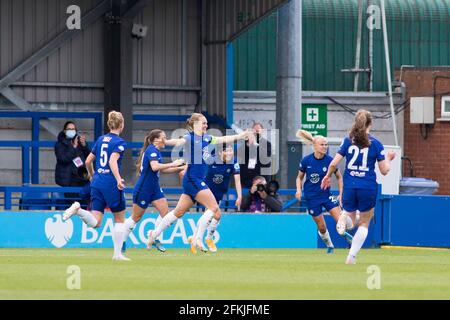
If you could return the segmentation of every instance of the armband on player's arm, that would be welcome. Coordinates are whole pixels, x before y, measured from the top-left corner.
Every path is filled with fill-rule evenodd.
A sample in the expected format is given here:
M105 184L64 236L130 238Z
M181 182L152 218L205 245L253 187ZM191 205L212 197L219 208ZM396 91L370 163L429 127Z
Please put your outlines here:
M218 140L218 138L214 136L211 136L211 143L209 143L214 145L219 143Z

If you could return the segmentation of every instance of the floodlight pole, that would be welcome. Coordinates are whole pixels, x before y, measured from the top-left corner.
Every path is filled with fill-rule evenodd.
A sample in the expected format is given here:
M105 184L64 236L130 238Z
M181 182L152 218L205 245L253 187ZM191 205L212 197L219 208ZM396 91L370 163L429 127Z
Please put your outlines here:
M397 128L394 108L392 90L391 72L390 63L389 50L388 43L387 26L386 21L385 4L384 0L380 0L381 8L382 22L383 36L384 40L385 56L386 67L388 86L389 97L391 114L392 118L395 143L396 146L399 146L397 132Z

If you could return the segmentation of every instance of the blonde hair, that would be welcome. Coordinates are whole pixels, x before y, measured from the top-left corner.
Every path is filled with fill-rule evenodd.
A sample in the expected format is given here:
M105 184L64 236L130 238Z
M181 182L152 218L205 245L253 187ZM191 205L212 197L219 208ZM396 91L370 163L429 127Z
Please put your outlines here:
M160 137L163 132L164 131L159 129L156 129L152 130L145 136L144 141L143 147L141 148L140 153L138 159L136 163L136 174L138 177L140 173L140 169L143 156L147 148L150 144L154 142L154 140Z
M313 136L311 133L305 130L300 129L300 130L297 131L296 136L296 137L300 139L307 144L314 144L317 140L322 139L326 139L324 136L320 135Z
M190 118L186 120L186 128L189 132L193 132L194 128L195 121L196 122L200 120L200 118L204 117L204 115L200 113L192 113L191 117Z
M108 113L108 119L107 124L110 130L115 130L119 128L124 123L124 119L122 113L116 111L112 111Z
M352 141L352 143L362 149L370 146L370 142L369 137L367 132L367 128L372 124L372 116L370 112L366 110L361 109L356 113L353 125L350 131L349 136Z

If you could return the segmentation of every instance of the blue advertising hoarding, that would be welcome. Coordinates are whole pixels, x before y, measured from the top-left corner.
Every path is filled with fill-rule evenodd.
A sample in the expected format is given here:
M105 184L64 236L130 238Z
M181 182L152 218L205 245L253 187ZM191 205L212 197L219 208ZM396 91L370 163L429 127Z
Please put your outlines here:
M105 214L102 226L97 229L89 228L76 216L66 222L62 222L62 213L58 211L52 212L6 212L0 213L0 247L6 248L105 248L112 247L112 236L113 218L111 214ZM317 248L317 229L310 216L303 214L223 214L215 239L219 248ZM187 238L192 235L200 214L187 214L163 233L162 242L168 247L183 248L188 246ZM157 217L155 213L145 215L141 221L136 226L128 241L128 247L135 247L144 248L147 231L154 228L154 224Z

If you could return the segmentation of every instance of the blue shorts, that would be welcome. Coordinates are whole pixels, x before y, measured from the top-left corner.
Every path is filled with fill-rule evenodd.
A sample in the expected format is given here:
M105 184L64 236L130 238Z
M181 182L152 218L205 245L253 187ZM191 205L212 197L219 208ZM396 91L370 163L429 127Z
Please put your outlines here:
M343 197L342 201L344 210L348 212L353 212L357 210L361 212L369 211L370 209L374 208L376 204L377 194L378 190L366 189L345 189L344 187L343 193Z
M92 210L97 211L103 212L107 206L112 212L119 212L125 210L126 203L123 190L119 190L115 185L113 188L106 189L102 189L93 187L91 187L91 206Z
M333 201L329 198L323 198L321 199L306 199L307 204L308 212L311 216L316 217L320 215L324 212L323 208L325 208L325 211L329 211L328 212L334 208L339 206L339 204L338 203Z
M209 189L208 185L201 179L192 177L188 177L186 174L183 179L182 188L183 186L183 194L185 194L191 197L192 201L195 202L195 198L198 193L203 190Z
M135 192L133 194L133 204L135 204L144 209L148 208L149 205L154 201L161 199L165 197L163 192L161 188L159 186L152 191L154 192L145 192L141 191Z
M224 194L224 193L216 191L211 190L216 200L216 201L218 205L223 198Z

